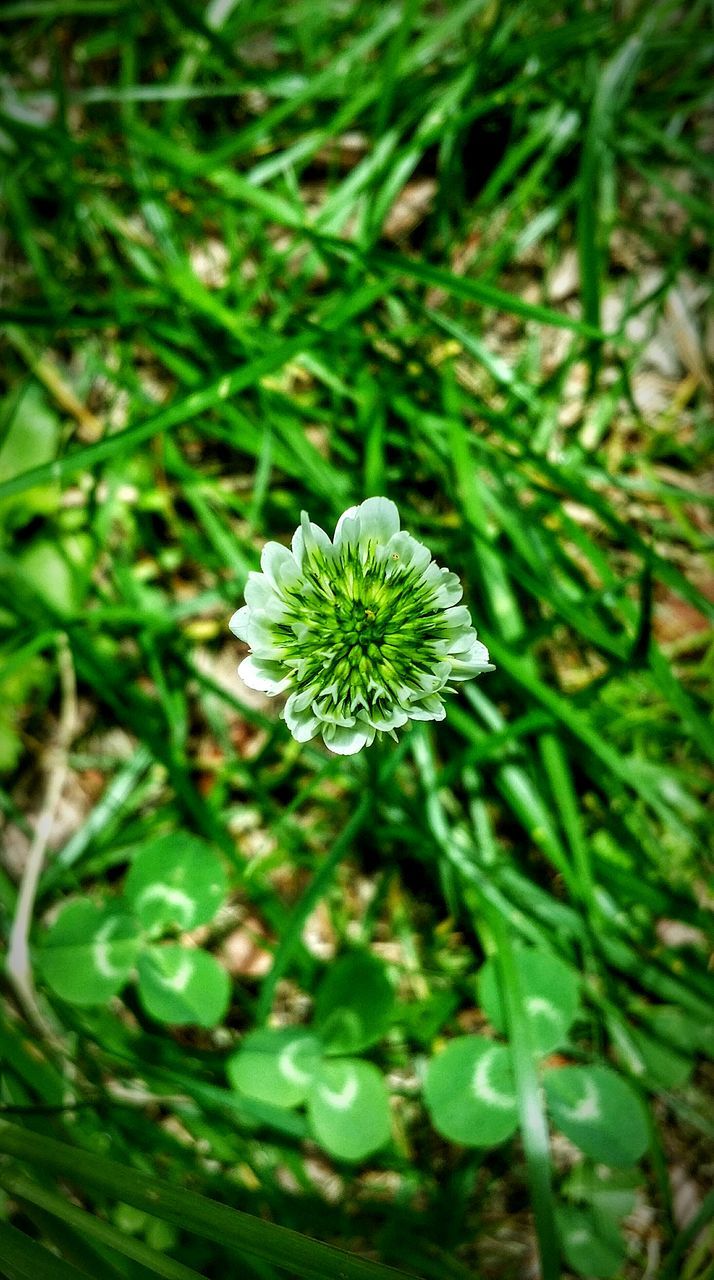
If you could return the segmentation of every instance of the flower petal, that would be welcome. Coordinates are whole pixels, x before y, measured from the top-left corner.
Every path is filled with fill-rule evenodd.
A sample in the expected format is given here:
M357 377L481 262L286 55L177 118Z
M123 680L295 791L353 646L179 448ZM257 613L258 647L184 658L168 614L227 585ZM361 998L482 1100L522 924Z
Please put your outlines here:
M250 610L248 606L244 605L233 614L229 622L229 628L236 637L245 643L249 643L247 636L247 631L250 615Z
M324 723L341 727L353 727L356 722L356 717L348 713L346 715L337 710L333 701L327 698L323 698L321 702L316 700L312 705L312 709L315 715Z
M436 694L424 698L420 701L411 704L409 710L409 715L411 719L422 721L439 721L444 720L446 713L442 698Z
M359 546L360 534L360 527L359 522L356 516L347 517L343 516L338 523L333 541L335 553L345 548L356 548Z
M441 578L436 587L434 595L434 602L437 607L444 608L457 605L462 598L463 592L461 585L457 576L443 567L440 571Z
M251 654L242 661L238 669L238 675L248 687L272 696L280 693L287 689L292 683L292 677L290 673L285 674L285 669L280 663L267 661Z
M352 506L344 511L338 520L335 529L333 540L334 545L336 546L343 540L343 532L347 523L351 525L358 510L358 506Z
M264 608L275 596L276 590L274 585L264 573L250 572L246 584L244 592L246 604L252 608Z
M254 651L265 657L278 661L281 655L277 652L278 644L278 639L273 621L262 611L251 609L249 615L247 623L244 627L244 633L246 641Z
M344 755L354 755L374 740L375 730L361 724L357 724L352 727L347 727L335 725L326 725L323 730L323 740L328 749L334 753Z
M277 587L284 585L288 586L295 585L299 579L300 575L299 569L290 550L278 542L269 542L264 545L261 555L261 569L268 579Z
M312 717L299 720L291 729L291 733L294 739L299 742L304 742L312 740L320 730L320 723L316 717Z
M415 677L416 690L413 696L417 699L437 692L445 686L450 678L453 664L449 661L440 661L434 664L430 672L419 672Z
M304 510L301 514L301 526L296 530L292 540L292 554L298 566L301 570L308 559L317 552L325 556L332 556L333 550L332 542L326 532L319 526L309 521L307 514Z
M446 653L449 659L452 660L454 656L458 657L462 657L470 652L476 640L476 632L473 627L469 627L451 635L445 642L447 646Z
M495 666L489 661L488 648L475 638L467 654L459 654L452 657L453 670L450 679L459 681L468 679L485 672L495 670Z
M281 714L294 738L301 742L307 741L314 737L320 727L320 722L310 709L296 709L296 703L301 695L291 694L286 703Z
M371 497L362 502L357 509L356 515L359 520L361 538L371 540L377 544L385 544L400 530L400 523L398 509L392 501L384 497Z
M390 707L384 708L381 713L373 712L369 717L369 721L373 728L381 732L390 732L397 728L403 727L407 722L409 718L409 714L403 707L396 703Z
M288 601L281 597L278 591L264 575L256 575L265 585L267 589L260 592L262 598L260 603L255 603L254 599L258 592L254 585L250 593L253 599L247 601L251 619L257 618L270 624L287 622L289 606ZM246 599L250 587L246 585Z
M406 531L399 531L390 538L385 550L385 558L392 561L392 571L412 570L416 574L422 574L427 568L431 561L431 554L427 548Z
M311 686L306 689L298 690L291 694L286 703L286 711L289 707L291 713L296 715L309 709L317 693Z
M450 631L457 631L471 626L471 616L467 607L462 605L446 608L443 613L443 618Z

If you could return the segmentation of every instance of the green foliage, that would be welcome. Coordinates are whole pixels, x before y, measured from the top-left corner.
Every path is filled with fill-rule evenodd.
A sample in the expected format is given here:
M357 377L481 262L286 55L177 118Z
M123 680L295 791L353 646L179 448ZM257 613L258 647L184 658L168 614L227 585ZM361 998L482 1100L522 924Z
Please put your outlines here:
M158 1021L177 1025L216 1026L226 1014L230 997L230 977L211 954L196 950L190 950L178 945L149 946L138 956L138 991L141 1002L149 1016Z
M307 1111L315 1137L327 1151L344 1160L361 1161L384 1146L391 1138L391 1129L388 1092L383 1076L373 1064L357 1059L342 1058L322 1062L307 1097Z
M174 928L188 930L212 920L225 898L227 883L221 860L205 842L184 832L152 840L139 850L127 875L122 897L102 906L84 898L69 902L49 931L38 954L39 967L48 986L62 999L81 1006L102 1004L122 990L136 969L139 999L147 1014L156 1021L175 1025L216 1026L224 1017L230 1000L230 981L227 973L210 953L171 943L156 944L151 940Z
M48 464L56 457L60 435L60 424L39 387L30 383L14 406L11 401L1 406L5 416L9 412L9 419L0 446L0 484L9 481L31 468ZM15 497L10 496L0 502L0 528L17 527L42 514L51 514L56 508L58 497L58 486L51 482L26 490Z
M361 952L343 957L340 963L329 970L318 992L315 1008L315 1029L328 1054L351 1054L369 1047L381 1039L389 1028L394 1006L394 991L383 965L373 956Z
M625 1258L624 1244L616 1223L590 1209L583 1209L571 1206L561 1206L558 1212L558 1221L565 1261L577 1272L584 1276L607 1279L618 1272Z
M579 1012L579 979L571 967L554 955L529 948L516 951L516 958L524 1001L524 1012L529 1024L533 1047L540 1057L560 1047L566 1042L569 1031ZM478 996L482 1008L497 1031L505 1034L508 1024L499 987L496 962L492 959L481 969L478 980Z
M91 540L87 534L70 534L58 541L36 540L20 555L19 568L25 583L54 611L61 616L76 614L81 610L86 594L90 570Z
M112 905L100 906L89 900L75 900L64 908L46 938L38 956L41 972L55 993L65 1000L80 1005L102 1004L114 995L125 985L134 966L141 944L141 935L133 916Z
M208 1240L220 1240L232 1257L238 1256L246 1269L257 1259L268 1266L275 1266L305 1280L329 1280L337 1274L347 1280L406 1280L404 1273L358 1257L220 1202L92 1152L51 1140L0 1119L0 1150L36 1170L51 1170L74 1186L113 1196L163 1224L175 1226ZM87 1275L59 1263L51 1253L28 1241L27 1237L0 1222L4 1248L3 1259L17 1258L23 1280L46 1271L53 1280L75 1280L75 1275ZM115 1232L110 1235L113 1250L137 1258L155 1274L167 1276L171 1280L196 1280L195 1273L152 1249L138 1251L128 1246L125 1232L121 1244ZM51 1213L66 1221L79 1222L92 1237L98 1220L82 1210L72 1213L70 1204L53 1198ZM25 1179L21 1185L24 1199L47 1206L39 1177L36 1182ZM104 1246L108 1243L106 1231L98 1236ZM99 1258L107 1256L102 1248Z
M564 1194L573 1202L590 1205L597 1213L617 1219L625 1218L635 1207L638 1189L642 1187L642 1177L638 1170L616 1170L593 1165L587 1162L576 1167L563 1186Z
M540 1075L552 1121L586 1156L604 1166L628 1169L624 1174L582 1165L563 1190L578 1203L557 1205L555 1219L562 1252L569 1265L586 1276L609 1277L616 1273L626 1255L620 1225L635 1204L631 1188L639 1182L628 1166L634 1165L650 1146L650 1134L642 1101L633 1087L613 1070L599 1064L554 1066L546 1064ZM476 1035L456 1037L428 1065L424 1088L425 1101L435 1128L447 1138L464 1146L486 1147L513 1137L518 1125L517 1078L514 1068L516 1048ZM567 1045L568 1032L581 1013L577 975L553 954L523 947L514 953L523 1017L537 1058ZM507 1032L511 1023L500 990L500 970L492 957L480 971L477 985L483 1009L498 1031Z
M543 1083L554 1122L586 1155L607 1165L628 1167L643 1155L649 1144L649 1134L645 1112L639 1096L631 1086L610 1068L602 1065L568 1066L546 1072Z
M473 1034L455 1039L429 1065L425 1083L425 1097L434 1125L445 1136L464 1145L487 1146L511 1137L517 1126L516 1093L510 1047ZM649 1147L649 1132L642 1102L633 1088L612 1069L601 1065L547 1067L541 1076L553 1121L586 1155L606 1165L627 1166L635 1163ZM514 955L521 988L523 1017L528 1025L533 1050L539 1059L567 1042L568 1031L580 1013L578 978L567 965L549 953L521 947ZM477 984L483 1009L498 1031L508 1031L508 1020L500 993L498 969L493 958L482 967Z
M637 1188L642 1184L639 1176L631 1171L623 1172L594 1167L587 1164L577 1168L565 1184L564 1191L572 1203L561 1205L558 1210L558 1222L565 1260L575 1270L586 1276L607 1278L618 1273L625 1257L625 1243L620 1229L622 1220L630 1214L635 1206Z
M22 741L19 731L23 710L33 696L37 699L37 695L45 690L50 678L50 670L40 658L29 656L0 673L0 774L12 771L19 760L22 750Z
M258 1100L286 1107L297 1106L304 1102L320 1065L323 1048L315 1035L298 1027L283 1028L262 1028L248 1034L243 1041L239 1051L231 1057L227 1065L228 1076L234 1088Z
M660 1087L667 1089L680 1087L686 1084L690 1078L694 1068L694 1059L688 1054L679 1052L668 1043L666 1038L651 1034L640 1028L630 1028L627 1040L620 1049L620 1055L630 1070L637 1072L644 1070L646 1077Z
M391 1130L388 1092L383 1076L374 1064L345 1056L375 1044L389 1028L394 1008L394 992L383 964L369 953L355 952L338 960L323 980L317 993L313 1028L263 1028L249 1034L226 1065L232 1087L249 1097L285 1108L305 1104L314 1136L329 1153L346 1161L361 1161L385 1145L390 1139Z
M0 999L1 1108L15 1108L23 1129L3 1146L3 1255L26 1273L195 1276L380 1275L357 1251L427 1276L522 1272L534 1222L544 1280L560 1280L564 1267L643 1274L655 1242L665 1280L706 1274L698 1242L714 1211L709 1199L688 1231L676 1229L666 1164L713 1138L703 1059L714 1052L710 967L711 603L705 565L710 535L711 403L706 367L707 244L712 228L707 130L711 43L707 5L414 3L410 0L137 6L114 0L9 0L0 10L0 196L3 227L3 382L0 406L0 931L7 935L19 910L16 877L36 833L50 832L31 918L40 1021L9 989ZM347 505L383 493L398 504L404 526L455 572L497 671L449 701L446 722L348 764L290 740L271 701L255 699L235 675L244 653L226 628L266 540L287 541L305 509L327 529ZM322 974L321 957L348 951L388 957L396 1003L373 964L363 983ZM627 1162L600 1187L600 1156L631 1162L647 1149L638 1192L652 1226L622 1242L622 1221L633 1205ZM56 653L69 654L78 702L66 746ZM470 1085L482 1062L514 1107L486 1113ZM549 1148L549 1124L594 1153L566 1172ZM513 1140L498 1152L479 1142L495 1117ZM132 1234L113 1216L122 1203L148 1217ZM372 1164L330 1175L328 1154ZM194 837L205 851L178 873ZM308 1239L349 1243L350 1256Z
M174 926L186 931L211 921L224 901L228 888L225 870L219 856L203 841L187 833L163 835L144 845L131 864L124 886L123 897L147 934L159 934Z
M443 1051L431 1060L425 1082L425 1100L435 1127L449 1139L466 1145L490 1146L511 1137L517 1128L516 1096L509 1048L473 1034L455 1039Z
M675 1006L662 1004L649 1007L646 1011L650 1031L657 1038L659 1043L667 1045L673 1050L690 1056L693 1050L714 1057L714 1017L696 1017Z

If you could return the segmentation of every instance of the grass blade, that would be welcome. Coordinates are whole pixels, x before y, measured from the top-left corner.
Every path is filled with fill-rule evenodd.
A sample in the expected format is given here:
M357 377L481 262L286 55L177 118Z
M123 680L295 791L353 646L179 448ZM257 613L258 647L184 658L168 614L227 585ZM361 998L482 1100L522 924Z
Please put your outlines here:
M65 1178L113 1197L190 1232L222 1243L240 1255L261 1259L306 1280L333 1280L336 1275L343 1280L399 1280L406 1273L349 1254L333 1246L315 1241L292 1230L264 1221L193 1192L161 1182L147 1174L0 1120L0 1151L34 1165L51 1170ZM78 1280L73 1268L67 1272L47 1273L47 1280ZM17 1273L25 1280L36 1280L41 1271Z
M0 1184L13 1196L46 1211L78 1231L82 1238L86 1237L135 1261L151 1273L169 1280L199 1280L199 1273L166 1255L159 1252L126 1232L72 1204L63 1197L47 1190L24 1175L3 1169L0 1173Z

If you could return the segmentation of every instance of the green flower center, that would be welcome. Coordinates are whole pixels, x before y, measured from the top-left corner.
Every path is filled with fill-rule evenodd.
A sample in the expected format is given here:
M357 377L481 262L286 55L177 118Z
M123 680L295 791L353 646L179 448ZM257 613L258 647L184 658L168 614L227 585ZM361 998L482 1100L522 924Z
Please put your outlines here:
M395 563L397 556L385 561L368 552L365 558L349 547L332 560L314 551L304 568L301 583L283 596L289 616L277 626L282 660L296 671L296 684L306 690L314 683L316 692L329 690L330 702L339 710L348 712L360 702L366 705L398 698L401 686L413 686L420 674L430 672L439 657L433 646L447 634L442 611L434 602L433 593L411 570Z
M388 621L386 615L380 616L375 609L360 602L345 603L338 600L335 604L334 618L336 638L341 636L343 641L351 645L358 645L365 649L371 644L378 644L383 640L386 633Z

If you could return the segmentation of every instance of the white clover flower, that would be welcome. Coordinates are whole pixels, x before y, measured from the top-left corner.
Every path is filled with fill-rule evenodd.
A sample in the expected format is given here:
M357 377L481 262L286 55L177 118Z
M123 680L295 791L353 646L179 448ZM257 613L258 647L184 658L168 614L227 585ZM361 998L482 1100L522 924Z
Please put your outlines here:
M348 756L373 743L376 733L393 732L412 720L442 720L445 715L443 695L451 684L493 669L486 647L478 640L456 575L435 564L428 549L401 528L395 503L376 496L344 512L337 524L333 540L303 512L291 549L271 541L263 547L260 573L250 573L245 590L246 603L230 620L231 630L253 650L239 666L239 675L248 686L270 695L290 693L282 714L294 738L305 742L320 733L329 750Z

